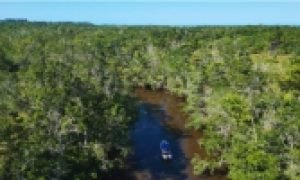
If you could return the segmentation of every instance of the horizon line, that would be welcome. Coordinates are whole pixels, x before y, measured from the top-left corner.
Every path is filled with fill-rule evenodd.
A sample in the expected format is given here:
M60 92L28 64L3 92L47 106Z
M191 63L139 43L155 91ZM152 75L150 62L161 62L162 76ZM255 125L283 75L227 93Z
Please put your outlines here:
M115 23L95 23L87 21L44 21L34 20L30 20L26 18L3 18L5 19L0 19L0 22L5 22L14 21L18 22L24 21L28 23L43 23L56 24L54 23L61 24L65 23L82 24L88 24L94 26L140 26L157 26L176 27L192 27L211 26L289 26L296 27L300 26L300 24L288 24L278 23L274 24L260 23L238 24L197 24L191 25L185 24L187 25L165 24L125 24L119 23L121 24Z

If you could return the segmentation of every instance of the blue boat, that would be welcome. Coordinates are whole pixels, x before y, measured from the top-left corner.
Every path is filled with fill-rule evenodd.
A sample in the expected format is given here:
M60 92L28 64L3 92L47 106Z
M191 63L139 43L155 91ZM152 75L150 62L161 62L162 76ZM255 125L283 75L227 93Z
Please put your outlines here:
M170 160L172 159L172 155L169 142L167 140L163 140L160 142L160 146L162 159L166 160Z

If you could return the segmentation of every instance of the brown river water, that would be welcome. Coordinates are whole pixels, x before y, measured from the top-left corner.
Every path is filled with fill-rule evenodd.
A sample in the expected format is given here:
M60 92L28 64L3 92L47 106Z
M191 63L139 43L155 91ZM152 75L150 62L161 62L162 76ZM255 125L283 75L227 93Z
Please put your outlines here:
M187 117L181 110L184 102L184 99L172 95L167 91L153 91L140 88L135 90L135 97L139 99L140 103L138 111L138 118L134 125L131 136L133 144L134 155L129 159L129 163L130 168L124 173L120 173L118 177L114 177L114 179L158 180L162 179L179 180L183 179L194 180L219 180L227 179L223 176L205 176L207 175L197 176L194 175L190 161L195 154L199 154L202 157L206 157L204 150L200 148L197 142L201 139L202 134L185 128ZM160 152L159 144L162 139L167 139L170 143L172 153L174 158L170 161L166 161L162 160Z

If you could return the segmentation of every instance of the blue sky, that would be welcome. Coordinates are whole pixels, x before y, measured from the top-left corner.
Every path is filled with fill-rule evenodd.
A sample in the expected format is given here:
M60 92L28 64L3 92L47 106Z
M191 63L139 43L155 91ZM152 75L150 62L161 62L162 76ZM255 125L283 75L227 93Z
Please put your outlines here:
M240 1L234 0L189 0L185 1L181 0L166 0L162 1L156 0L113 0L109 1L101 0L89 0L89 2L85 2L78 0L67 0L61 1L55 0L46 2L41 0L12 0L10 1L0 0L0 19L11 18L26 18L32 21L65 21L88 22L96 24L135 25L227 25L244 25L255 24L278 25L300 25L300 1L294 0L265 0L261 1L249 0Z
M183 3L190 2L299 2L299 0L86 0L88 1L84 0L0 0L0 2L185 2Z

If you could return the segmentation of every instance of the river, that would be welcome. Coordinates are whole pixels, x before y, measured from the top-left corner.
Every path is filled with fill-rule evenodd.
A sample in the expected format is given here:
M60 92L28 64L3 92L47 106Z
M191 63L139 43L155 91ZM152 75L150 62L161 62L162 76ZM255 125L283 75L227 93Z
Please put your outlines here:
M190 163L191 158L197 153L202 157L204 157L205 153L203 149L199 148L197 142L201 137L201 133L185 129L186 115L181 110L184 102L183 99L176 97L165 91L153 91L142 89L137 89L135 95L140 101L138 119L135 123L132 131L131 136L133 142L134 154L129 161L130 162L129 179L145 180L150 179L170 179L179 180L183 179L196 180L206 179L211 180L224 179L224 176L195 176L192 172L192 167ZM170 143L174 158L170 161L163 161L161 158L159 144L162 139L167 139Z

